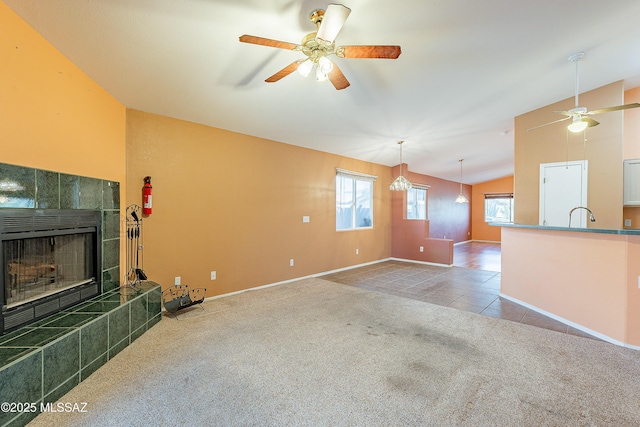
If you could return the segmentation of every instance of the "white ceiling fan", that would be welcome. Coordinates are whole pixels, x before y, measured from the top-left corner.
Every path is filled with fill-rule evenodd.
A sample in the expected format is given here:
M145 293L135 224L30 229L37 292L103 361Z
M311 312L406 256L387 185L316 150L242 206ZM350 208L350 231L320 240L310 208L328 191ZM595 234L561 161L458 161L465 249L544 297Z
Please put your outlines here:
M369 45L355 46L335 46L335 39L352 10L342 4L329 4L326 10L319 9L312 11L309 18L317 27L317 31L308 34L302 39L301 44L297 44L249 35L243 35L239 38L240 42L260 45L290 50L300 51L307 57L295 61L265 80L270 83L278 81L297 70L302 75L306 77L314 66L316 66L316 79L320 81L329 80L338 91L351 85L334 61L327 58L332 55L341 58L371 58L396 59L401 53L400 46Z
M580 132L589 127L597 126L600 123L588 116L632 108L640 107L640 103L635 103L616 106L588 111L586 107L580 107L578 102L579 92L579 84L578 63L584 57L584 52L579 52L570 56L568 60L575 63L576 68L575 85L575 107L567 111L555 111L553 112L567 117L527 129L528 131L532 130L555 123L571 119L572 123L568 125L568 130L572 132Z

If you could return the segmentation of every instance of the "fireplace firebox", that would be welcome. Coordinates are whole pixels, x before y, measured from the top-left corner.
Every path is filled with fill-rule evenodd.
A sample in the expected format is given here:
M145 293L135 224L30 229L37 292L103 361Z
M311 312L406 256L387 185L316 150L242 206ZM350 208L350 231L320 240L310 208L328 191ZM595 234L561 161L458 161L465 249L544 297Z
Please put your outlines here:
M1 209L0 214L0 295L2 306L0 317L0 330L2 334L17 329L95 296L101 293L101 212L97 210L51 210L29 209Z

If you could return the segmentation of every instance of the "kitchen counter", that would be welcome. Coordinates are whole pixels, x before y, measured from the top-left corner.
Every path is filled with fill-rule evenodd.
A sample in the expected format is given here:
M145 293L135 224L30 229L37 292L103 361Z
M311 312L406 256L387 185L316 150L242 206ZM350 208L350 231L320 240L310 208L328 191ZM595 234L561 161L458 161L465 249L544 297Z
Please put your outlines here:
M640 235L640 229L610 229L588 228L575 228L551 226L534 225L528 224L504 223L491 223L488 225L494 226L530 229L546 230L559 231L580 232L589 233L610 234L625 235Z
M501 226L501 296L556 319L564 323L607 341L640 350L640 257L640 230L634 229L610 230L606 229L555 227L519 224L496 224Z

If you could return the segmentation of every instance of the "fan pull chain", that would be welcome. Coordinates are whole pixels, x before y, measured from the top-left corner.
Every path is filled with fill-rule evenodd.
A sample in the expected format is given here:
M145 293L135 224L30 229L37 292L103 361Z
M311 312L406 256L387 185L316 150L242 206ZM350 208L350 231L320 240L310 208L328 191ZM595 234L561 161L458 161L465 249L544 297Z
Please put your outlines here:
M566 139L566 161L565 168L568 169L569 157L569 139L570 133L567 128L565 133ZM586 128L583 132L583 160L586 160L586 148L587 138L586 136L587 130Z
M569 157L569 131L570 130L566 129L566 160L565 169L568 169Z

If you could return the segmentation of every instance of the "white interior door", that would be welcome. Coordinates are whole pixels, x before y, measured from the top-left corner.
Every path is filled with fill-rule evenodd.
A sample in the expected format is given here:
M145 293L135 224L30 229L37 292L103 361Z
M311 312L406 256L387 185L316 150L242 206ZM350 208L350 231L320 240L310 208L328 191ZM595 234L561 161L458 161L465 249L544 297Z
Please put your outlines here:
M587 160L540 164L540 202L539 225L569 227L569 212L574 208L580 206L587 206ZM586 212L583 208L573 213L570 224L572 228L586 228Z

